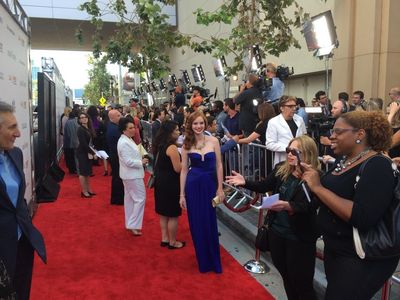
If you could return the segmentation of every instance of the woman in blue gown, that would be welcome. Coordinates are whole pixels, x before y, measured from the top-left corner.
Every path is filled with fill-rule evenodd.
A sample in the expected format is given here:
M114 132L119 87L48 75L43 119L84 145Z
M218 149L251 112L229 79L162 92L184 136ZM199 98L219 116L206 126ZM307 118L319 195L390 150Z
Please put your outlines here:
M190 229L200 272L203 273L211 271L218 273L222 272L216 214L215 208L212 205L212 200L216 195L223 199L224 195L222 187L222 182L223 178L222 171L221 153L218 140L214 137L204 135L204 131L207 126L207 122L205 117L202 112L196 111L190 115L187 121L184 144L182 150L182 168L180 178L181 191L180 200L180 204L183 209L187 209Z

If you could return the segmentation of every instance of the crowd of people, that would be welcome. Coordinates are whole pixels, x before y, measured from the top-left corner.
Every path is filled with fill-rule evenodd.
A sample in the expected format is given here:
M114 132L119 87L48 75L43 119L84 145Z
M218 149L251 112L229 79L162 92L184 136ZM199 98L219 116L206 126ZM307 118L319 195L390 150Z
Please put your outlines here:
M210 109L203 105L202 98L197 88L191 98L186 98L179 85L173 92L173 99L156 107L147 107L143 101L134 100L128 105L111 104L107 109L91 106L86 109L80 107L66 108L60 122L64 143L64 157L69 173L78 175L81 186L80 196L86 201L96 196L95 188L90 185L93 164L98 163L97 150L105 150L110 158L102 162L105 176L111 175L110 205L124 205L125 226L136 238L146 233L142 229L146 197L144 175L151 158L154 178L155 210L160 219L160 246L172 250L183 249L187 242L179 240L178 219L186 209L199 272L222 272L216 211L212 200L224 200L223 182L260 193L271 192L279 195L279 201L269 208L267 215L269 245L273 262L282 277L288 299L316 299L313 283L315 264L316 239L322 235L324 240L324 263L328 285L324 299L370 299L396 269L400 256L377 260L364 260L358 257L353 244L353 227L365 232L376 225L390 206L396 181L391 165L383 155L392 157L394 162L400 162L397 152L400 147L400 88L392 88L389 94L391 101L387 108L383 107L383 100L375 97L366 102L363 91L355 91L350 102L348 93L341 92L332 104L324 91L318 91L310 105L322 107L319 115L307 114L304 99L279 94L278 99L268 99L258 76L251 74L248 81L240 87L238 94L223 101L215 100ZM237 144L260 143L275 155L270 163L271 171L262 171L262 181L250 181L232 167L230 174L223 174L222 157ZM13 142L19 134L10 108L0 103L0 157L13 158ZM32 223L22 218L13 223L14 233L10 237L19 248L21 229L30 247L30 254L34 249L45 259L39 234L32 235L33 230L20 222ZM0 256L13 277L15 273L15 258L10 258L9 248L0 242ZM331 127L319 132L317 137L313 131L313 122L321 122L330 121ZM335 161L332 168L323 173L318 157L325 154L323 161ZM143 123L151 124L151 140L144 136ZM0 169L0 185L2 189L7 177L7 189L9 175ZM360 166L368 160L361 177L357 179ZM16 195L6 192L12 204ZM268 72L273 73L274 69L269 67ZM10 176L20 182L21 178ZM0 211L3 216L3 202Z

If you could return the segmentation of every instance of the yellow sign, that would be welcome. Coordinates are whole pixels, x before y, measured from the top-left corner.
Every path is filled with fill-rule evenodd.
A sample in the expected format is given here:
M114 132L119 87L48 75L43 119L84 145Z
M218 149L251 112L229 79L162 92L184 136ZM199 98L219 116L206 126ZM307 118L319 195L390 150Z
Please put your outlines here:
M105 107L106 103L106 99L103 97L102 96L99 100L100 105L103 107Z

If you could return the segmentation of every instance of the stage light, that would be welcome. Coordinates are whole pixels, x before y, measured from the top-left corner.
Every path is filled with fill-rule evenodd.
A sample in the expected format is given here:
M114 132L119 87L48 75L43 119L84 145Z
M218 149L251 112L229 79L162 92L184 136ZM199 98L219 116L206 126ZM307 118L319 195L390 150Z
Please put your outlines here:
M253 71L257 71L262 65L262 60L259 47L258 45L253 45L251 51L252 51L252 55L251 70Z
M189 76L187 70L181 70L182 72L182 78L184 82L187 86L190 86L191 85L191 81Z
M303 33L305 37L307 45L309 51L317 50L315 56L325 56L330 54L334 48L338 46L337 36L333 19L331 11L327 11L313 17L303 25Z
M178 82L175 74L170 74L169 77L169 81L168 79L169 83L171 83L174 87L177 86L178 86Z
M145 85L146 91L147 93L151 93L151 89L150 84L146 83Z
M150 84L153 91L157 92L159 89L157 85L153 80Z
M193 65L195 66L191 69L192 75L193 77L195 82L197 83L201 82L205 82L206 81L203 69L201 65Z
M212 61L213 67L213 69L216 77L221 80L225 77L224 67L224 63L223 63L222 59L215 59Z
M54 70L54 59L49 57L43 57L41 58L42 70L44 72L53 72Z
M159 85L161 90L163 91L167 88L166 87L165 83L163 79L160 79L160 84Z

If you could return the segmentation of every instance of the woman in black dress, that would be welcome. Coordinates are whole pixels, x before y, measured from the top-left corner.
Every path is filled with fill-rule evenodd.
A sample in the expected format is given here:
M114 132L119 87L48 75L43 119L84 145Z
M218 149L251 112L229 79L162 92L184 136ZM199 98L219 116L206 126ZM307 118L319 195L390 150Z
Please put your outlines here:
M76 155L78 163L78 170L79 178L82 190L81 195L82 198L90 198L95 194L92 190L89 183L89 178L92 173L92 160L96 158L95 154L91 148L93 137L94 139L95 134L92 128L91 122L88 115L85 113L80 113L79 115L78 122L79 126L77 130L77 134L79 142L79 145L76 152Z
M383 216L393 200L395 181L391 164L388 159L378 154L390 148L392 134L390 125L385 116L380 112L353 111L340 116L335 123L330 139L332 143L331 148L339 158L335 164L335 168L320 179L319 174L308 165L304 164L305 172L302 177L316 196L320 199L321 205L318 215L318 223L323 235L325 245L324 250L324 264L328 284L325 296L326 300L341 299L371 299L395 270L399 261L399 257L389 258L384 258L377 260L362 259L356 254L353 238L353 227L364 233L374 227ZM359 177L359 171L362 163L368 159L365 165Z
M180 186L179 179L181 168L181 158L176 143L180 133L177 122L169 120L163 122L156 136L153 146L155 161L154 172L155 176L155 207L156 213L160 215L161 238L161 246L171 249L178 249L185 246L185 242L177 241L176 236L178 225L178 218L181 214L181 208L179 204Z

